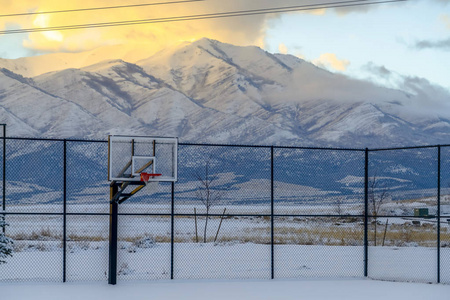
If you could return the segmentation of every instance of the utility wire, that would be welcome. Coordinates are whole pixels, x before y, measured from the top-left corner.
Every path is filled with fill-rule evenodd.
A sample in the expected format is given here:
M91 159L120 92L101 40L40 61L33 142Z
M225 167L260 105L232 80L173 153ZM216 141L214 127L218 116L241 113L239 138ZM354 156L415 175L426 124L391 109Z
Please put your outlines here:
M217 13L192 15L173 17L135 20L87 24L47 27L0 31L0 34L12 34L49 31L57 31L79 29L93 28L119 26L155 23L162 23L182 21L197 20L213 19L217 18L234 17L255 15L277 13L302 11L331 8L354 7L358 6L383 4L410 1L408 0L388 0L380 1L358 0L351 1L345 1L326 3L315 4L284 7L279 7L260 9L246 10Z
M196 2L202 2L206 0L179 0L181 1L160 2L154 3L136 4L116 6L109 6L101 7L87 8L64 10L51 11L35 12L20 13L0 15L0 17L7 17L24 16L29 15L48 14L65 13L80 12L87 11L102 10L117 9L128 8L148 6L166 5L173 4L178 4Z

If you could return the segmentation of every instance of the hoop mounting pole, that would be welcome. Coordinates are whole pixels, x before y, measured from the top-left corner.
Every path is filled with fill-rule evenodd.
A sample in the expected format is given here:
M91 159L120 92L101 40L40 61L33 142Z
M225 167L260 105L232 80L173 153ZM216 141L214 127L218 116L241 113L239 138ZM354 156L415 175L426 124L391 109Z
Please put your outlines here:
M113 201L113 199L118 192L118 187L116 182L112 182L110 186L110 213L109 218L110 216L109 237L109 264L108 283L114 285L117 283L117 254L118 224L118 205L119 205L117 201Z

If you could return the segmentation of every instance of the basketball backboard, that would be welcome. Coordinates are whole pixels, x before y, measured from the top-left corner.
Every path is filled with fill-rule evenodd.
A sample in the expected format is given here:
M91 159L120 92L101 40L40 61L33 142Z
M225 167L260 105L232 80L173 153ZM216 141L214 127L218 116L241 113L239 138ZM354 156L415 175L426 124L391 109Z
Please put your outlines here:
M110 135L108 138L108 181L141 181L141 173L158 174L159 176L150 177L148 181L162 181L173 182L177 181L177 158L178 138L131 136Z

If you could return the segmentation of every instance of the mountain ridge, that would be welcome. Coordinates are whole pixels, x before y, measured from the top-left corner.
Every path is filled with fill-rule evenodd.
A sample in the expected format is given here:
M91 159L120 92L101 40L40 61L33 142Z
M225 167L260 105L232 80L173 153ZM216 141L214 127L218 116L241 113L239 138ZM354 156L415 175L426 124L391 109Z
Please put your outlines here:
M273 54L254 46L240 47L205 38L200 40L163 50L147 58L131 63L119 58L103 60L87 66L53 71L29 78L4 67L0 73L0 107L2 111L0 122L8 124L9 135L67 138L88 138L103 139L109 134L177 136L184 142L302 146L363 147L398 146L450 143L450 113L443 109L431 112L414 105L422 99L403 91L384 88L367 82L332 73L291 55Z

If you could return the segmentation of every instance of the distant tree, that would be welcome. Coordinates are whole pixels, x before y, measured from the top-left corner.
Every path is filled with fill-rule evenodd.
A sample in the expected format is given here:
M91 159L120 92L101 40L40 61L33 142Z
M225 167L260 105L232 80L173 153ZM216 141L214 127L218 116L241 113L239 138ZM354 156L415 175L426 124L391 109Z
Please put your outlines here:
M208 160L205 165L204 173L199 172L194 175L198 181L199 185L196 191L196 195L198 199L202 202L206 209L206 217L203 236L203 242L206 242L207 231L210 209L214 206L220 203L224 195L225 191L224 189L218 189L217 176L211 175L210 172L210 160Z
M334 207L334 211L339 215L341 215L343 214L343 210L344 196L338 196L334 198L333 203Z
M3 259L5 259L9 256L12 256L13 248L13 242L11 238L6 237L3 230L7 225L4 219L4 216L0 216L0 264L5 263L7 262Z
M379 177L375 174L374 176L369 178L368 185L368 199L369 213L374 221L374 245L377 246L377 219L381 212L381 208L386 202L390 196L388 188L386 185L380 182Z

